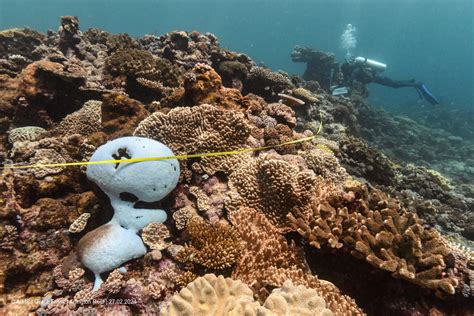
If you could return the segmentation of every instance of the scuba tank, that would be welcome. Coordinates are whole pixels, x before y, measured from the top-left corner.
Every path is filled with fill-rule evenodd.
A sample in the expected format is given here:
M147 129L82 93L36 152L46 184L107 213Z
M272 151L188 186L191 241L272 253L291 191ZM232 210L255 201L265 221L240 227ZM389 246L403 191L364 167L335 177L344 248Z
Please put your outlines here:
M354 62L365 67L369 67L375 70L375 71L379 71L381 72L385 70L387 66L386 64L373 60L362 57L359 56L354 59Z

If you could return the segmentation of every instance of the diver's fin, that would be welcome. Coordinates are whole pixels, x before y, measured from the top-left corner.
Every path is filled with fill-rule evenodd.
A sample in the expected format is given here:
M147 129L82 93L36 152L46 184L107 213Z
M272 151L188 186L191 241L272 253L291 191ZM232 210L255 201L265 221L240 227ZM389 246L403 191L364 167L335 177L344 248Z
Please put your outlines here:
M417 86L417 90L421 93L426 100L433 105L435 105L439 104L439 102L434 96L427 88L424 84L420 84L422 85Z
M423 95L422 94L417 86L415 86L415 89L417 93L418 94L420 99L423 99Z

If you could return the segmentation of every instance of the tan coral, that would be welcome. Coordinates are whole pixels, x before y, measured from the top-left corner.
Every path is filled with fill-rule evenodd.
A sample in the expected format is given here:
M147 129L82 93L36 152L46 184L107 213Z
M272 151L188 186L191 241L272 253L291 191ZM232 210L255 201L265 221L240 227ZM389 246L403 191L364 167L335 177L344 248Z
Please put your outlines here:
M255 315L255 309L260 305L253 300L253 293L245 284L240 281L211 274L206 275L198 278L189 284L176 295L172 299L169 308L161 311L161 314L165 316L187 316L248 315Z
M319 187L317 201L310 213L293 213L288 216L293 227L314 246L318 248L324 245L333 248L347 247L356 258L364 259L377 268L391 272L393 276L405 279L420 286L432 289L439 289L452 295L459 283L457 279L444 274L445 264L443 259L451 250L445 246L435 230L424 228L421 221L416 214L410 213L403 209L395 199L390 198L380 191L376 190L368 191L367 187L355 182L347 182L345 191L332 187L326 183Z
M53 133L60 136L76 134L80 134L84 136L87 136L95 132L100 131L101 127L101 108L102 102L94 100L89 100L78 110L66 116L52 132Z
M175 211L172 216L174 220L176 228L180 230L184 229L189 221L192 217L197 216L197 213L194 207L193 207L189 205Z
M293 89L292 92L294 97L299 98L309 103L315 103L319 101L319 97L310 91L304 88L295 88L297 89Z
M291 281L286 281L282 288L275 289L265 302L263 306L258 302L254 301L253 294L249 287L240 281L229 278L225 278L221 275L217 276L213 274L207 274L202 277L200 277L190 283L178 293L172 297L170 305L161 311L161 315L170 316L178 315L183 316L189 315L196 316L243 315L256 316L290 316L297 315L320 316L336 315L325 307L326 303L324 299L317 295L316 291L302 286L293 286Z
M282 103L284 103L290 106L300 106L305 105L305 101L302 100L290 95L282 93L279 93L278 96L282 98Z
M313 289L309 289L302 285L297 286L293 285L291 281L287 280L283 284L281 288L274 289L263 305L266 308L277 315L286 316L300 315L317 316L328 316L335 315L332 311L326 308L326 303L324 299L318 295L317 291Z
M109 275L107 279L102 286L105 290L107 293L114 294L118 293L124 287L125 283L125 279L123 273L120 272L119 269L114 269Z
M91 216L91 214L89 213L82 213L69 227L69 232L74 233L78 233L83 231L87 224L88 220Z
M32 141L36 140L39 136L46 132L47 131L43 128L36 126L25 126L27 127L23 127L15 128L13 129L8 132L8 141L12 144L18 141L26 141L24 140Z
M19 235L18 234L18 230L15 226L11 225L5 225L1 227L0 228L0 249L9 250L13 250Z
M313 170L316 174L322 176L324 179L334 181L332 182L342 184L351 177L347 172L341 165L337 159L332 153L317 147L309 151L302 152L301 155L305 160L309 168Z
M212 225L197 217L191 219L186 227L190 236L190 242L178 256L181 262L186 262L198 264L207 268L214 269L223 269L232 266L238 259L242 250L242 246L236 231L231 227L219 223Z
M190 194L194 196L196 198L198 210L201 212L205 212L209 210L210 208L210 199L206 194L206 193L202 191L199 187L193 186L189 189Z
M61 164L67 162L62 155L53 149L38 149L35 153L33 158L30 161L30 163L35 165L50 164ZM66 167L62 166L45 167L40 166L29 169L34 174L36 178L43 178L48 175L52 175L60 173L65 170Z
M62 289L66 291L73 292L77 292L83 290L85 286L85 279L83 278L85 271L81 268L76 268L69 271L67 278L63 276L63 271L62 273L63 266L58 264L53 270L53 277L56 284Z
M219 109L210 105L201 105L190 108L180 107L173 109L167 114L156 112L140 123L133 135L147 137L161 141L172 149L175 154L184 154L205 153L234 150L248 147L247 140L250 134L250 129L242 114L235 111ZM222 171L228 173L247 158L249 154L199 158L199 163L203 171L211 175L218 171Z
M168 229L165 224L159 223L149 223L142 231L142 236L143 242L147 245L153 250L157 249L158 250L163 250L167 248L171 244L170 240L171 236Z
M67 139L47 137L49 138L44 138L37 141L23 141L15 142L9 154L12 159L17 163L29 164L31 165L36 164L40 165L43 164L47 164L71 162L73 160L69 154L68 149L69 149L66 145ZM32 174L38 179L42 179L49 175L56 175L61 173L67 169L63 166L45 167L36 167L23 170L22 172Z
M313 197L317 179L313 172L303 166L299 166L283 160L285 156L263 154L258 159L249 159L236 170L229 178L230 197L226 206L231 214L235 212L242 207L250 207L266 215L276 227L282 230L289 230L286 217L288 213L298 210L302 210L310 208Z
M320 281L317 277L312 275L304 257L303 251L292 242L288 244L286 240L264 215L248 208L242 208L231 217L232 222L238 230L240 236L245 242L243 253L232 275L233 278L240 279L251 287L257 297L262 303L268 296L271 288L282 286L286 280L291 280L293 284L300 285L315 289L320 296L326 301L328 308L337 315L363 315L362 311L352 299L344 295L331 283Z

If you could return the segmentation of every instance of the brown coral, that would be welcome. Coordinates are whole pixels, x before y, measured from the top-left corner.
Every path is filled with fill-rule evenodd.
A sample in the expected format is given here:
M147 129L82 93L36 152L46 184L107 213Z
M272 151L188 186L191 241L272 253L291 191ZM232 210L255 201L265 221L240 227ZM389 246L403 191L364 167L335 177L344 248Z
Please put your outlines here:
M264 154L258 158L248 160L232 173L229 179L230 198L226 206L231 214L237 212L240 207L249 207L254 209L268 217L271 222L279 229L283 231L288 230L287 214L299 210L303 210L309 208L313 199L316 182L316 177L312 171L302 166L285 161L284 156Z
M195 208L189 205L179 209L178 210L174 212L172 216L175 223L176 229L181 230L185 228L189 221L192 217L197 216L197 212L196 212Z
M98 132L101 128L101 109L102 101L91 100L86 102L85 102L82 108L66 116L52 132L53 134L62 136L76 134L80 134L84 136L87 136L95 132Z
M175 154L186 154L203 153L234 150L249 147L246 145L250 132L249 127L240 113L228 110L222 110L210 105L201 105L196 107L188 108L179 107L172 110L167 114L156 112L140 123L134 134L136 136L148 137L162 142L171 148ZM199 165L203 171L211 175L218 171L222 171L229 173L233 169L249 155L247 154L235 155L215 157L204 157L199 159Z
M347 247L355 257L364 259L377 268L391 272L396 277L405 279L421 286L433 289L439 289L453 295L459 282L454 278L442 275L446 265L443 259L450 251L444 244L435 230L424 228L421 221L415 214L407 212L397 202L378 190L371 191L356 182L351 182L346 185L346 191L342 192L336 188L331 189L328 185L319 187L319 196L311 213L304 214L298 213L288 214L293 227L313 245L318 248L324 245L334 248Z
M2 227L0 227L0 249L7 250L13 250L15 244L18 238L18 230L15 226L11 225L6 225Z
M222 82L221 78L212 67L199 63L193 68L191 72L186 73L184 77L184 85L185 93L182 102L188 105L192 105L206 103L218 106L223 109L237 110L241 110L241 102L242 96L239 90L222 86Z
M338 315L361 315L362 311L351 298L341 294L335 286L328 282L318 280L316 276L312 275L306 263L302 249L298 248L293 241L289 245L284 236L280 235L275 228L265 216L249 208L242 208L231 217L233 223L238 230L240 236L245 242L243 253L232 276L243 281L249 285L262 303L269 294L271 288L282 286L286 280L291 280L293 284L300 285L315 289L320 296L326 301L328 308Z
M163 250L167 248L170 244L170 237L171 239L170 233L168 229L164 224L158 223L151 223L145 227L142 232L142 236L143 242L147 245L153 250L157 249L158 250Z
M103 130L110 138L114 138L131 135L140 122L149 116L149 112L145 108L143 104L120 93L111 93L104 96L104 97L101 109L102 113L102 124Z
M134 48L118 49L106 60L105 67L107 71L113 75L118 76L123 75L135 79L140 78L158 81L167 86L175 87L179 85L180 81L181 72L180 68L172 64L168 60L154 56L149 51Z
M235 230L231 227L219 223L212 225L197 217L193 217L188 223L186 227L190 237L190 241L179 255L180 261L184 262L195 263L210 269L223 269L232 266L238 259L242 250L242 246Z

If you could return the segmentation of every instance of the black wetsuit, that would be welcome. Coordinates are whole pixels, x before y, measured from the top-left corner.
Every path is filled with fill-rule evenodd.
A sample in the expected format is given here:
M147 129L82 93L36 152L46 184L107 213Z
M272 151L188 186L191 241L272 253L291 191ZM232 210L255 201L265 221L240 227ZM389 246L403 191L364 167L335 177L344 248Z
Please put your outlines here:
M367 89L364 86L370 83L375 83L394 88L411 87L417 87L421 85L421 83L414 80L394 80L387 77L383 75L379 72L369 67L364 67L360 65L354 64L347 63L347 62L341 65L341 71L343 75L343 80L342 84L349 87L353 89L357 89L361 90L361 85L356 83L361 83L363 87L363 91L359 91L359 94L364 95L368 95Z

